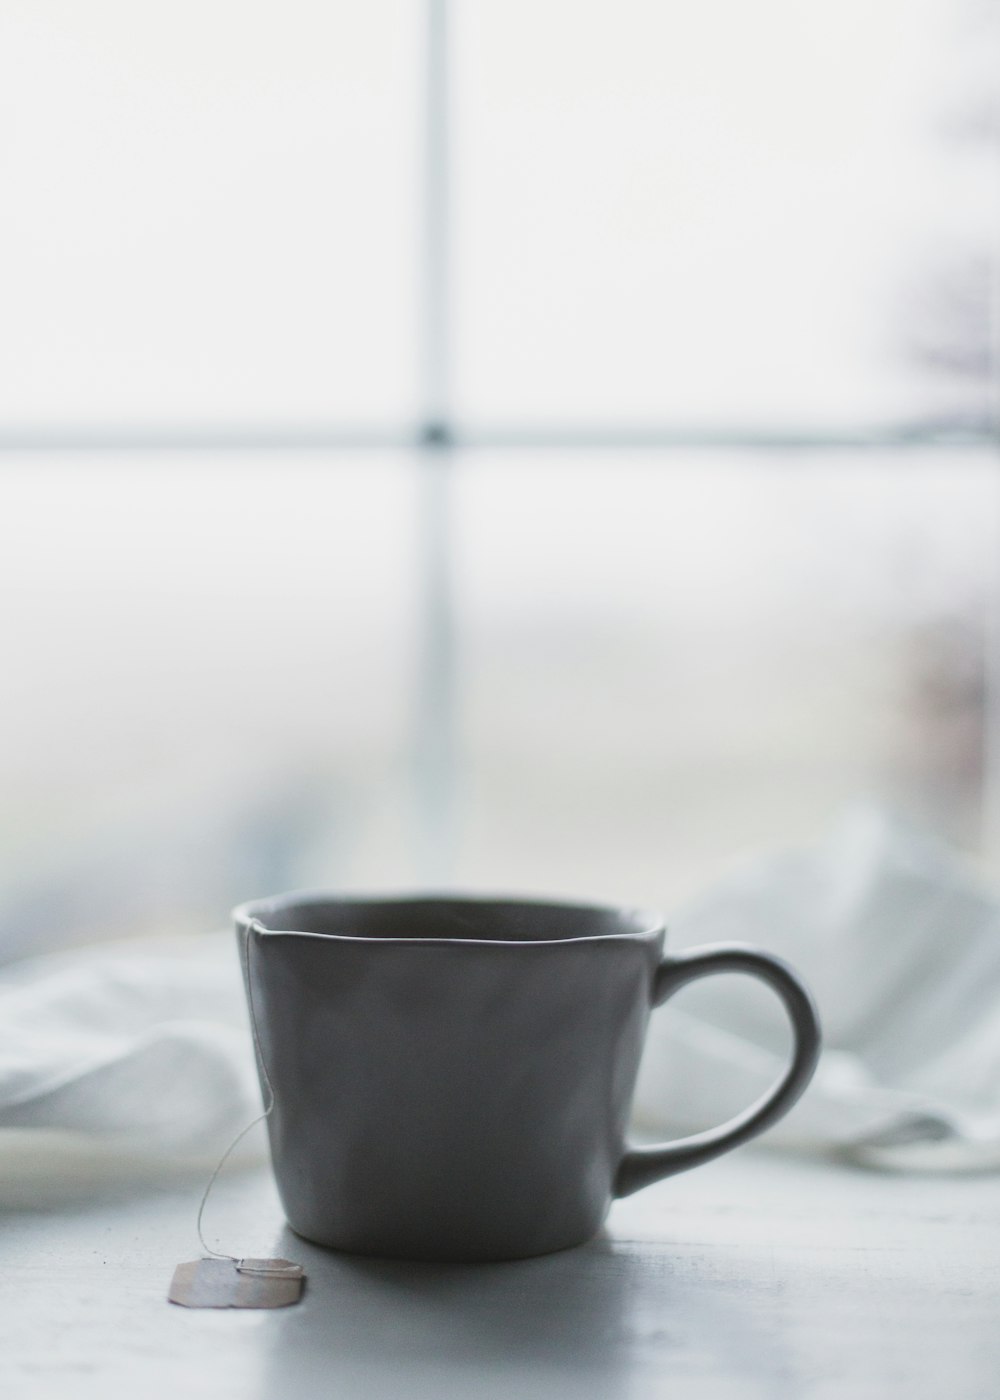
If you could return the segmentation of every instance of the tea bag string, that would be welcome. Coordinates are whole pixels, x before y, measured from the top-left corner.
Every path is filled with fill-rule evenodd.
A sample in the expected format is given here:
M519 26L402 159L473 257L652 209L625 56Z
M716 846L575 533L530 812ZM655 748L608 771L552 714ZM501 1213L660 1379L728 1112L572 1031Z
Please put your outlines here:
M229 1158L246 1136L256 1127L270 1117L275 1103L274 1092L265 1061L257 1027L250 962L254 934L267 932L258 919L250 917L247 924L247 934L244 944L243 968L246 982L248 1005L253 1042L266 1094L264 1112L239 1131L219 1160L206 1185L198 1209L196 1227L200 1245L208 1256L232 1261L238 1272L266 1276L278 1276L287 1271L274 1267L260 1267L243 1258L214 1249L207 1243L203 1230L203 1217L212 1188Z

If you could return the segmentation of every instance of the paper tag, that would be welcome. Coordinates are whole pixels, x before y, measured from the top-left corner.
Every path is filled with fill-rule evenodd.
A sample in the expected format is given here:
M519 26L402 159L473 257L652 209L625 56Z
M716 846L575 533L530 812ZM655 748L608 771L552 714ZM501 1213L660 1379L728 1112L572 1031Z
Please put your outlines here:
M182 1263L176 1267L168 1294L169 1302L188 1308L211 1308L263 1309L284 1307L297 1303L301 1298L305 1276L302 1266L281 1258L235 1260L216 1258L203 1258Z

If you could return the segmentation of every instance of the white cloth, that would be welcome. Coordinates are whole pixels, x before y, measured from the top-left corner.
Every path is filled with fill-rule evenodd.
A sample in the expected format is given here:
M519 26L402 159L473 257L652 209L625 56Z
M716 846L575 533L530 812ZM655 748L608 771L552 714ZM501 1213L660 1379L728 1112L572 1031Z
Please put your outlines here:
M816 992L827 1038L818 1076L798 1106L766 1138L771 1145L846 1153L883 1166L950 1168L1000 1165L1000 907L947 852L874 812L851 816L823 848L788 852L747 864L673 921L668 948L736 938L782 954L800 969ZM103 1171L165 1173L184 1163L204 1169L261 1109L234 938L231 933L151 945L123 944L23 961L0 970L0 1181L17 1179L19 1196L40 1190L47 1174L72 1178L85 1158L92 1176ZM761 1093L779 1073L785 1053L780 1022L741 977L708 979L653 1015L636 1102L637 1125L670 1136L720 1120ZM264 1136L256 1135L246 1153L260 1155Z
M234 1135L261 1111L234 935L215 934L208 937L112 944L22 961L0 969L0 1206L21 1206L45 1197L85 1196L102 1183L146 1181L186 1172L206 1174ZM260 1158L265 1140L261 1132L241 1143L243 1161Z
M675 919L667 948L730 940L751 942L784 956L800 970L816 995L824 1028L824 1050L816 1077L797 1107L763 1140L772 1145L836 1151L883 1167L953 1169L1000 1165L1000 903L970 876L955 857L931 840L908 830L875 809L850 813L821 848L792 850L748 862ZM653 1017L636 1102L636 1119L643 1127L667 1132L706 1126L752 1100L777 1077L785 1056L780 1016L768 1013L762 997L747 996L745 979L719 977L691 989L692 1012L684 1008L685 992Z

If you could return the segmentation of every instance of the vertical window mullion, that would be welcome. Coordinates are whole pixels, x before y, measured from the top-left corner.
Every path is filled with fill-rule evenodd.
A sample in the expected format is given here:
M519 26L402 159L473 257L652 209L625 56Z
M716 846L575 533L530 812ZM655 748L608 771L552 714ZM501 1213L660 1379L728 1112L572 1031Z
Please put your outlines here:
M422 241L419 343L422 423L418 441L418 645L413 750L415 853L419 878L427 884L446 884L454 870L456 779L456 688L457 674L452 525L453 433L450 420L451 347L450 342L450 117L448 0L426 0L423 106L423 162L419 232Z

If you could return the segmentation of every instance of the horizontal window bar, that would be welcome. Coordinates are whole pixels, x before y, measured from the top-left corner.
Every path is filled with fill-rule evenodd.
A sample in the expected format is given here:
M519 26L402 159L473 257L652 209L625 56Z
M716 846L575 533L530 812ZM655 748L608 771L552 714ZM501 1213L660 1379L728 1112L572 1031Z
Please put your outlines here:
M175 427L153 428L73 427L61 429L30 428L0 430L0 453L47 452L178 452L342 452L426 449L509 450L755 449L794 450L939 446L980 448L1000 445L1000 432L984 427L961 428L947 425L898 424L850 429L809 430L787 429L689 429L609 427L575 428L570 426L467 429L434 422L408 429L309 427Z

